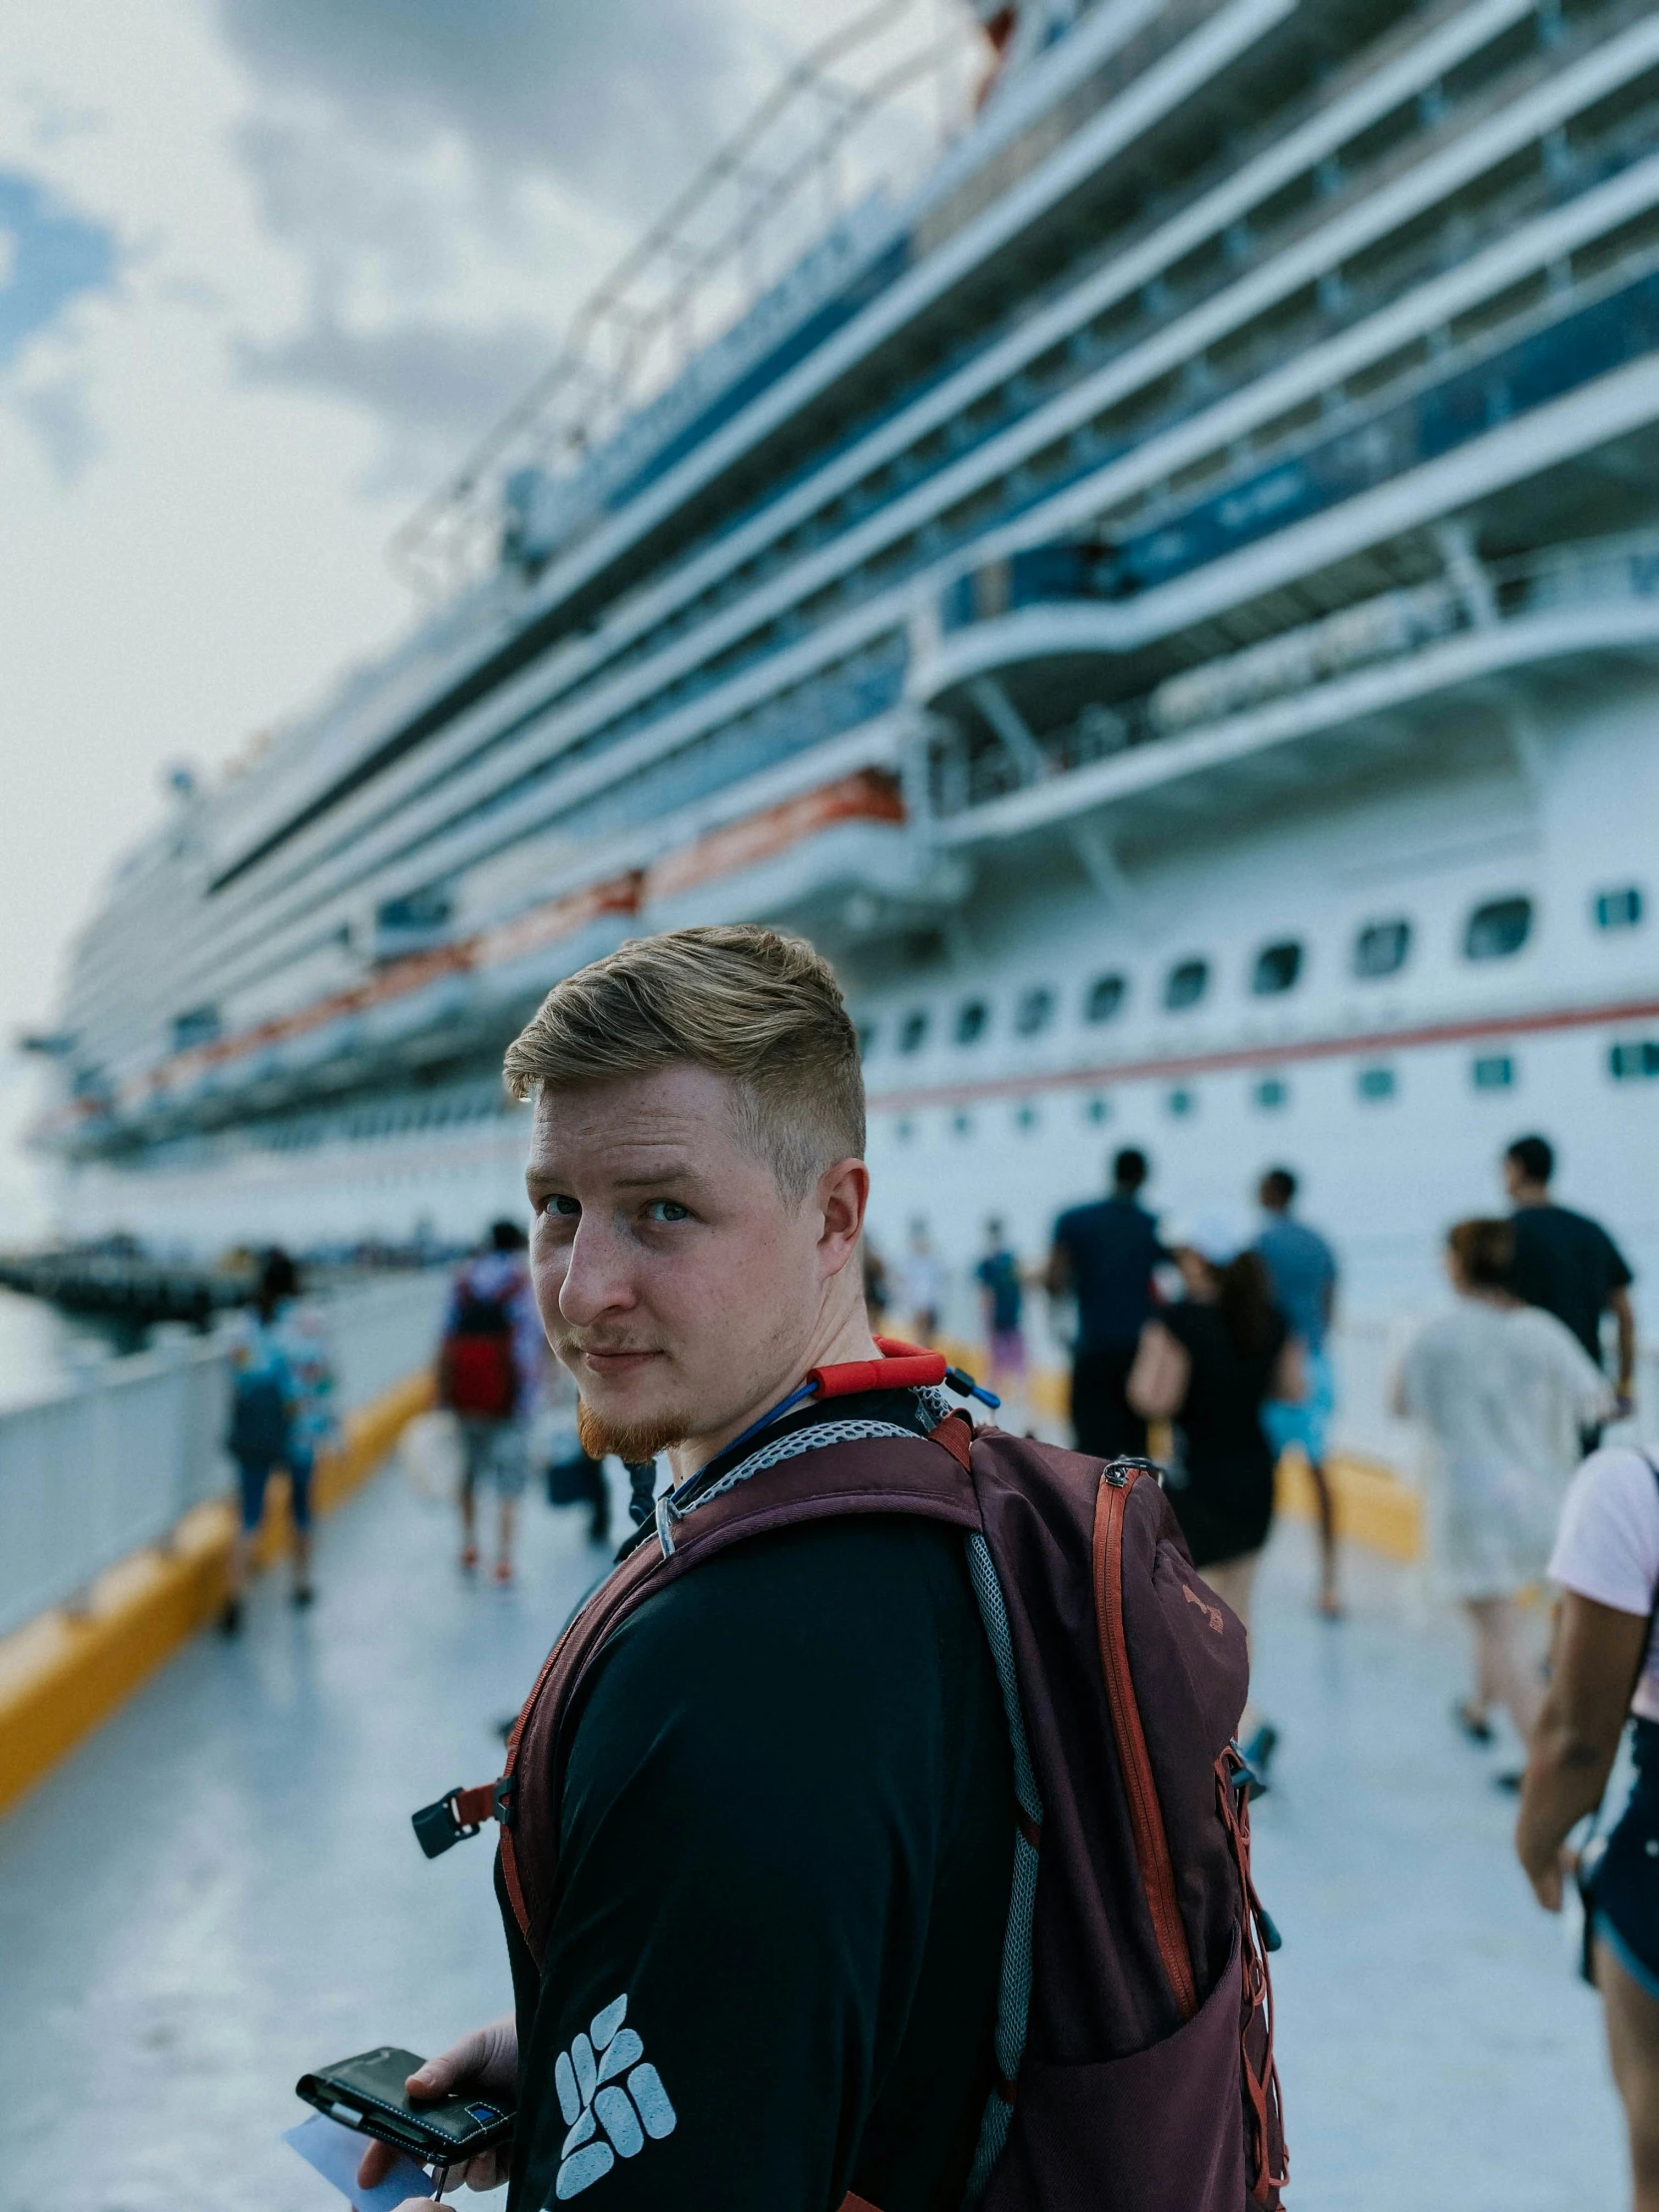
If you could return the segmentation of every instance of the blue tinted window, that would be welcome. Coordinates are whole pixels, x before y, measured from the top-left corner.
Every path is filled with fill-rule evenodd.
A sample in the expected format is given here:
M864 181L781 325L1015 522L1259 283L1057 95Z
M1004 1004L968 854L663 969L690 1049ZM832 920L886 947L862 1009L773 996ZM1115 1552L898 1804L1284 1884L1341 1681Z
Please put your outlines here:
M1484 1091L1511 1088L1515 1078L1514 1062L1508 1054L1479 1056L1473 1061L1471 1071L1473 1086Z
M1254 1103L1262 1110L1278 1110L1287 1104L1289 1096L1289 1086L1282 1077L1263 1077L1256 1085L1254 1091Z
M1054 992L1046 986L1036 986L1022 993L1015 1010L1014 1025L1016 1033L1026 1036L1038 1033L1050 1023L1054 1009Z
M1358 1094L1363 1100L1378 1101L1389 1099L1396 1093L1396 1079L1393 1069L1385 1066L1374 1066L1360 1070L1357 1079Z
M1402 916L1367 924L1356 935L1353 952L1353 972L1358 979L1376 979L1397 972L1405 964L1411 944L1411 923Z
M928 1027L928 1015L925 1009L914 1009L905 1015L900 1025L897 1041L899 1052L908 1054L917 1050L925 1039Z
M1637 926L1643 917L1643 897L1639 886L1627 885L1598 893L1593 903L1597 928L1610 931Z
M1617 1043L1609 1050L1609 1071L1615 1080L1623 1081L1659 1078L1659 1038Z
M1090 986L1085 1002L1085 1019L1093 1025L1111 1020L1121 1009L1127 994L1127 979L1120 973L1108 973L1097 977Z
M1164 1002L1168 1010L1182 1010L1196 1005L1205 996L1209 980L1209 962L1200 956L1177 962L1170 970L1165 981Z
M1166 1100L1166 1108L1171 1116L1177 1118L1186 1118L1196 1110L1196 1096L1192 1091L1184 1087L1179 1087L1169 1093Z
M1251 989L1254 995L1275 995L1291 990L1299 980L1303 959L1303 945L1295 939L1265 945L1257 955L1251 979Z
M1465 956L1472 961L1510 957L1521 949L1529 937L1533 916L1532 901L1524 895L1515 895L1483 903L1471 913L1466 928L1464 946Z
M985 1001L975 999L964 1002L957 1010L955 1029L955 1039L958 1045L967 1045L976 1041L985 1030L989 1016Z

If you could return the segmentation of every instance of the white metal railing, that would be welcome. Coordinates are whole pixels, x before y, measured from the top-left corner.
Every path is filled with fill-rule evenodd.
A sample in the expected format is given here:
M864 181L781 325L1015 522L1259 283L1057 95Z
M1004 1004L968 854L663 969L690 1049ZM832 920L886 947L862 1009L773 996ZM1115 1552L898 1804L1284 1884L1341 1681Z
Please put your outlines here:
M189 1508L228 1489L232 1466L224 1447L229 1398L229 1345L225 1333L172 1341L140 1356L84 1367L51 1395L0 1412L0 1636L50 1608L71 1601L102 1571L136 1550L163 1541ZM359 1407L430 1360L448 1281L440 1270L353 1285L321 1301L337 1375L337 1403L343 1412Z

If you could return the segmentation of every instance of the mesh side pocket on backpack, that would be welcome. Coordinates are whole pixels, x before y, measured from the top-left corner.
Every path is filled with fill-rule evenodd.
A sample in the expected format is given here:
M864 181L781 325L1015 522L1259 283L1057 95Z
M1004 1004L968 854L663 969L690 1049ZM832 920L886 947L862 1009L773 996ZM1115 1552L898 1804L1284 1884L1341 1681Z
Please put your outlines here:
M1024 2057L1032 1975L1032 1933L1039 1855L1035 1837L1041 1833L1042 1807L1029 1754L1005 1604L987 1544L982 1535L970 1534L966 1541L970 1577L992 1657L1010 1731L1016 1796L1021 1817L1016 1829L1010 1901L1005 1934L994 2036L995 2058L1003 2086L1010 2089L1018 2082ZM995 2086L987 2099L965 2197L968 2207L978 2203L1007 2140L1013 2113L1013 2099Z

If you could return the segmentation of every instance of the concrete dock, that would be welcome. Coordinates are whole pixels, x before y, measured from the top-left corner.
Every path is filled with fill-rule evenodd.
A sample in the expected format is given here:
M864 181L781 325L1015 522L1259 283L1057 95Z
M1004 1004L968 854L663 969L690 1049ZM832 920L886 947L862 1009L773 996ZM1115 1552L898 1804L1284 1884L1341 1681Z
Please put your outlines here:
M495 1772L497 1731L602 1557L580 1540L582 1519L527 1502L520 1586L507 1594L458 1574L451 1511L413 1487L391 1466L321 1529L318 1606L295 1614L268 1576L240 1642L201 1636L0 1824L0 2074L28 2123L0 2193L8 2212L326 2212L341 2201L277 2139L300 2114L291 2083L305 2067L388 2038L425 2052L507 2005L507 1976L483 1838L428 1865L410 1837L408 1812L447 1787ZM1351 1617L1331 1626L1308 1611L1307 1530L1290 1523L1276 1536L1260 1614L1259 1693L1283 1732L1274 1793L1257 1808L1258 1878L1287 1940L1275 1964L1296 2212L1582 2212L1625 2202L1624 2151L1592 1994L1573 1978L1560 1927L1537 1912L1507 1846L1513 1806L1446 1718L1464 1658L1457 1625L1422 1600L1413 1572L1356 1557Z

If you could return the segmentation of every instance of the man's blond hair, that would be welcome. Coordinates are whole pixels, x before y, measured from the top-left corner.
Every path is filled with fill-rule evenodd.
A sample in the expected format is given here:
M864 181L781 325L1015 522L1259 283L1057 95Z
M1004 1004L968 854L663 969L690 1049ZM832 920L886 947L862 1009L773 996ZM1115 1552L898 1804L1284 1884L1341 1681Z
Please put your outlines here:
M739 1140L769 1162L785 1195L799 1205L828 1166L864 1152L864 1098L856 1035L831 967L809 943L753 925L691 927L629 942L556 984L504 1057L505 1080L512 1096L691 1063L730 1079L735 1088Z

